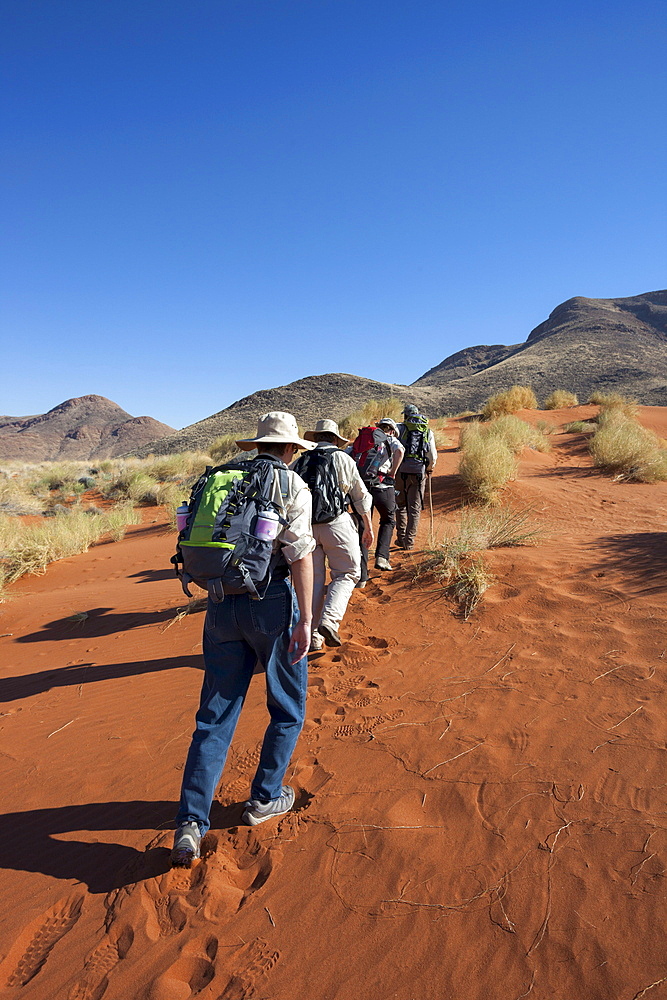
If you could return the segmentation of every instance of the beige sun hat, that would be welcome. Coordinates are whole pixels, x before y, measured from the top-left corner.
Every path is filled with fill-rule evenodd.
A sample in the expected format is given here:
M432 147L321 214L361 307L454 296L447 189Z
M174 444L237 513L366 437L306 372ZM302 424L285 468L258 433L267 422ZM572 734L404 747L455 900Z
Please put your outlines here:
M322 433L328 433L332 434L337 438L338 446L341 448L349 443L349 440L340 435L338 424L334 421L330 419L321 419L317 421L314 431L309 430L304 433L304 437L311 442L315 439L315 435Z
M257 436L252 439L236 440L237 447L245 451L250 451L262 444L275 443L291 443L296 445L300 448L310 450L315 446L300 437L296 419L292 414L282 411L272 411L263 415L258 419Z
M381 428L383 424L390 426L398 436L399 430L398 426L392 418L388 417L383 417L378 421L377 426Z

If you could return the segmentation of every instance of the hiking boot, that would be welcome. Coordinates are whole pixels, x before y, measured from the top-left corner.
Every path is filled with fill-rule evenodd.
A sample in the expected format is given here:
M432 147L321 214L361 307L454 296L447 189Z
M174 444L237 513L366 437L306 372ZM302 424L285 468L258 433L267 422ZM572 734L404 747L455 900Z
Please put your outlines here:
M334 627L322 622L318 627L318 632L323 636L326 647L337 647L341 645L342 641L338 633Z
M368 581L366 580L359 580L354 586L358 589L364 589L366 586Z
M385 571L388 571L392 569L392 567L388 559L381 557L376 557L375 564L375 568Z
M253 827L275 817L283 815L292 809L295 799L294 789L286 785L282 787L282 793L277 799L264 802L252 798L246 802L246 807L242 815L242 822Z
M193 821L182 824L175 832L173 848L171 852L171 867L190 868L193 860L200 857L201 834L197 823Z
M313 652L322 650L324 644L324 640L323 636L319 634L316 630L312 632L309 652Z

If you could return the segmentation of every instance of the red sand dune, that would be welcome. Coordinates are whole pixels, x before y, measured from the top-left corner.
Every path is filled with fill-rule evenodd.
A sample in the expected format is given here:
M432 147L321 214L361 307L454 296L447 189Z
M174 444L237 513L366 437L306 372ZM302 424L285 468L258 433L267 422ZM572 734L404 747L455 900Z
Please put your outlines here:
M262 677L255 677L214 809L207 856L191 871L168 871L166 848L200 685L200 613L168 626L183 601L167 567L174 537L152 511L121 543L103 544L20 582L2 614L1 751L3 802L0 996L33 1000L182 1000L331 1000L518 999L659 1000L667 996L667 964L664 941L667 846L666 637L664 614L667 579L666 487L616 483L592 469L581 435L558 435L552 455L527 452L509 494L514 503L531 505L545 535L536 547L492 551L486 556L496 580L478 611L465 623L429 585L415 590L404 571L378 576L350 603L342 648L312 656L308 719L288 777L298 790L298 808L284 819L252 830L237 826L265 723ZM444 450L433 485L438 530L455 525L461 498L453 449ZM642 419L667 438L666 411L642 407ZM539 416L559 424L594 411L583 407Z

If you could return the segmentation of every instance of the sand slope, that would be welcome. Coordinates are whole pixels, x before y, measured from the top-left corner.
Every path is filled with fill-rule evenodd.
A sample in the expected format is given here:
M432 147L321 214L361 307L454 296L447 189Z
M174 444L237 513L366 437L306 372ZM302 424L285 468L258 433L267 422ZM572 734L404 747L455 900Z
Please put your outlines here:
M252 830L237 826L265 723L261 675L254 678L213 813L206 857L191 871L168 871L166 847L199 689L201 613L167 627L183 602L166 566L174 539L152 512L118 544L102 545L15 585L17 599L2 608L0 755L4 807L0 934L0 996L32 1000L179 1000L195 996L208 1000L355 1000L361 994L374 1000L568 998L635 1000L667 997L664 939L667 847L667 745L665 741L667 487L617 484L592 469L581 436L562 435L550 456L526 452L511 498L531 505L546 534L535 548L497 550L487 556L496 580L480 609L465 623L437 593L408 585L409 556L395 558L402 568L355 592L345 624L343 647L312 656L307 721L289 776L298 791L298 808L285 819ZM461 497L452 449L442 452L433 489L439 528L456 522ZM642 419L667 437L665 410L642 408ZM584 407L547 416L557 424L589 413Z

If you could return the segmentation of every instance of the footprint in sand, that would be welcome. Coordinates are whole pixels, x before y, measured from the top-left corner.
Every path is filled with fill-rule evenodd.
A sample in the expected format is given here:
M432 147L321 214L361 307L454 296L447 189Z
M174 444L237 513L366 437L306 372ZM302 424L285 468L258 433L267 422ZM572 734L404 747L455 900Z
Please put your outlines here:
M197 995L209 985L215 976L215 967L209 959L199 956L190 956L182 955L174 964L151 984L148 993L149 1000L186 1000Z
M0 975L5 981L7 987L21 987L26 985L42 968L56 944L69 932L76 923L81 913L84 896L78 895L68 897L56 904L30 924L18 937L0 967Z
M237 962L237 972L233 973L223 992L219 995L218 1000L250 1000L258 995L256 989L257 981L270 973L280 959L279 951L270 949L265 941L257 939L243 949L239 954Z
M100 1000L108 986L108 976L122 958L117 944L108 941L102 941L86 959L81 977L72 988L68 995L68 1000Z

